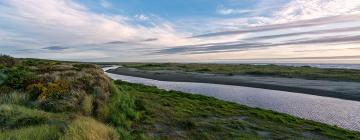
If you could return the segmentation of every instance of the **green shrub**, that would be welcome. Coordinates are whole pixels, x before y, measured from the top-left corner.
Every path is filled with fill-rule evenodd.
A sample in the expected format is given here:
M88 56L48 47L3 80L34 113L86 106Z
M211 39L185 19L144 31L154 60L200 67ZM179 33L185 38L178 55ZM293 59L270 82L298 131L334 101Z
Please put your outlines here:
M3 85L5 85L12 88L17 89L25 89L32 81L36 79L36 78L35 74L25 68L17 67L19 68L14 68L5 70L4 73L6 76L4 79Z
M17 61L16 60L16 59L7 55L0 55L0 65L8 67L15 65Z
M87 68L98 68L96 65L90 64L78 63L80 64L75 64L72 66L76 68L76 70L81 70Z

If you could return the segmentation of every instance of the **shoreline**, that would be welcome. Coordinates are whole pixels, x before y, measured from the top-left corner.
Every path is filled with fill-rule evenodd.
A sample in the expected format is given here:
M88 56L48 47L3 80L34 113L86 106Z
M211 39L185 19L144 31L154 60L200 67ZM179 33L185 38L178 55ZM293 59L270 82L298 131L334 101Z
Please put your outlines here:
M130 68L119 68L115 69L110 69L105 72L107 72L115 74L145 78L162 81L183 82L189 82L206 83L227 85L242 86L256 88L275 90L308 94L320 96L337 98L356 101L360 101L360 95L356 92L360 92L355 89L346 89L355 93L339 92L345 90L337 88L347 88L341 85L350 83L353 84L360 84L360 83L343 82L339 82L318 80L308 80L292 78L263 77L255 76L238 75L234 76L228 76L216 74L185 73L181 72L167 71L147 71ZM332 89L320 89L324 86L336 86ZM310 83L308 82L315 84L315 86L319 86L320 88L313 87L310 85L306 85ZM330 83L327 85L320 85L323 83ZM298 82L300 84L295 84Z

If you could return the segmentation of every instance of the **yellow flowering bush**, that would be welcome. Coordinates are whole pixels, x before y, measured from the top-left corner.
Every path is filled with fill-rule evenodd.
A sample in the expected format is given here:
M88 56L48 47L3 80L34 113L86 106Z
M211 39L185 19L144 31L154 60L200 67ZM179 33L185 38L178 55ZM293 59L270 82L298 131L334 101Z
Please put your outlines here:
M51 97L58 97L69 92L70 86L70 85L67 81L61 80L54 81L56 82L45 84L39 83L28 86L27 90L31 92L32 93L32 97L37 99L39 100L43 100L47 99Z

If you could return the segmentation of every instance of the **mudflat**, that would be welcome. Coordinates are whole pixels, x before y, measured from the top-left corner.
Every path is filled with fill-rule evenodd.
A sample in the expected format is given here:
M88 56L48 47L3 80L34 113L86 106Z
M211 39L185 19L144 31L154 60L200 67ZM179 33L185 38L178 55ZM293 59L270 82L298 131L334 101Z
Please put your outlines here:
M319 80L313 80L297 78L289 78L281 77L265 76L243 75L236 75L214 74L204 73L190 72L186 72L167 70L142 70L133 68L120 67L116 69L111 69L106 72L122 75L146 78L163 81L188 82L210 83L217 84L232 85L243 86L266 89L277 90L309 94L321 96L332 97L356 101L360 101L360 83L358 82L341 81Z

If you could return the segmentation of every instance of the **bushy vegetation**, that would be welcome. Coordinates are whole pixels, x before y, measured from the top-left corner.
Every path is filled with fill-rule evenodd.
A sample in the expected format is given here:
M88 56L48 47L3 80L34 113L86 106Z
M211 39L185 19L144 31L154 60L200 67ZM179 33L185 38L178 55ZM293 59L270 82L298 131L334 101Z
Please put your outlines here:
M324 69L309 67L295 67L289 66L267 65L259 65L237 64L188 64L166 63L157 64L135 63L128 63L122 65L126 67L136 68L144 70L169 70L176 71L193 72L206 73L223 74L231 76L236 74L241 75L271 76L282 77L294 78L315 79L331 80L340 81L353 81L360 82L360 70L342 69Z
M175 91L167 91L158 89L154 87L128 83L127 82L117 81L116 83L123 92L126 92L135 97L135 103L137 108L140 112L140 120L136 122L132 125L132 135L139 135L153 139L342 139L346 140L351 139L360 139L360 133L346 130L340 128L319 123L298 118L288 115L260 109L256 109L233 103L219 100L214 98L200 95L189 94Z
M174 91L169 92L152 87L118 81L111 81L97 65L34 59L15 59L8 56L0 56L0 140L114 140L119 139L124 140L147 139L277 139L309 138L320 139L359 139L359 133L346 130L273 112L259 109L255 109L232 103L226 102L203 96L187 94Z
M0 56L0 128L0 139L18 140L27 139L31 139L35 140L42 139L62 139L66 140L71 139L92 139L96 140L101 139L109 140L116 139L129 133L129 130L132 120L135 120L136 112L134 109L134 100L124 93L119 92L112 82L103 72L100 68L95 65L34 59L17 59L7 56ZM116 113L109 113L111 111Z

